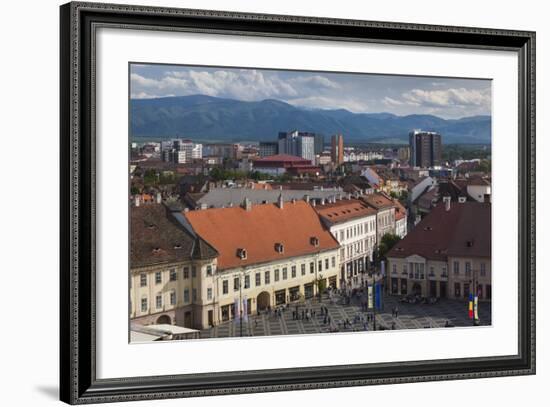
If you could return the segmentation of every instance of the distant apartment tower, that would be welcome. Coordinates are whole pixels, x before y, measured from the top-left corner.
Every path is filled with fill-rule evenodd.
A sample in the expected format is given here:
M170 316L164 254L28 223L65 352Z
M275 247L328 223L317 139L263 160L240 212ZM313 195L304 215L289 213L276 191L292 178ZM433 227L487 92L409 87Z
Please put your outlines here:
M344 149L343 134L337 134L332 136L331 141L331 153L332 161L336 164L341 165L344 161Z
M322 134L315 133L314 136L314 149L315 155L319 155L323 153L324 149L324 135Z
M291 132L279 132L278 139L278 154L297 156L309 160L313 163L315 160L315 138L313 133L300 132L295 130Z
M169 141L163 141L161 145L162 147L162 157L164 161L171 162L178 164L187 163L192 162L193 159L202 159L202 144L197 144L189 140L174 139Z
M441 135L435 132L430 132L419 130L414 130L409 133L410 161L411 166L416 167L427 168L441 165L442 148Z
M266 157L276 155L278 154L278 142L260 142L259 145L259 153L260 157Z

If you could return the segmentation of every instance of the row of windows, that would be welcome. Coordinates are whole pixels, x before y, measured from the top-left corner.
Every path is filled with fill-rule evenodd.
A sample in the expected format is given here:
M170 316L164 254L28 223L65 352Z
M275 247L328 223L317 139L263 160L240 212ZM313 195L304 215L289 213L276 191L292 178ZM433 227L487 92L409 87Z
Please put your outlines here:
M339 241L342 242L347 239L353 238L357 236L365 233L374 232L375 230L375 220L371 220L373 221L368 221L357 225L351 226L345 229L340 231L339 237Z
M402 275L410 275L410 278L420 279L424 278L424 263L410 263L408 264L403 264L403 268ZM460 275L460 263L457 261L453 261L453 275ZM471 262L466 261L465 264L465 276L471 276L472 272L471 266ZM486 263L480 263L480 276L486 276ZM429 271L429 276L435 276L435 268L432 266L430 266ZM447 267L443 265L442 270L442 276L447 276ZM397 273L397 265L393 263L392 268L393 275Z
M275 282L282 280L287 280L289 277L289 271L288 267L283 267L280 269L274 269L273 277ZM333 268L336 267L336 258L334 255L330 260L327 258L323 260L319 260L317 266L319 272L323 271L323 267L328 270L331 264ZM261 286L262 282L262 273L257 271L254 275L256 287ZM271 270L264 271L264 284L268 286L271 282ZM229 280L222 280L222 294L228 294L229 290ZM233 280L233 291L237 291L240 290L240 277L235 277ZM294 265L290 267L290 278L297 278L297 266ZM243 288L246 289L250 288L250 275L245 275ZM304 263L300 265L300 275L302 276L306 275L306 264ZM310 274L315 273L315 262L309 262L309 270Z
M194 288L190 291L187 287L183 292L183 303L190 303L190 295L191 293L193 302L196 302L198 298L198 293L196 288ZM158 292L155 298L155 308L160 310L163 306L163 294ZM171 290L169 297L169 305L176 305L177 299L176 290ZM141 298L141 312L147 312L148 308L148 299L146 295ZM213 291L210 286L207 290L207 299L212 300L213 295Z
M379 217L379 225L382 227L384 227L392 225L394 222L394 215L393 211L391 212L389 212L389 213Z
M183 279L195 278L196 278L197 274L197 270L196 266L189 267L184 265L182 272ZM169 281L177 281L178 277L178 273L175 267L169 270ZM155 284L161 284L163 281L163 272L159 271L154 273L154 278ZM147 273L140 273L140 287L147 287ZM213 269L211 265L208 265L206 269L206 276L213 276Z
M464 268L465 276L471 276L472 273L471 262L467 261L464 264ZM454 260L453 265L453 274L455 275L459 275L460 273L460 262ZM480 262L480 267L479 272L482 277L486 276L486 265L483 261L481 264Z

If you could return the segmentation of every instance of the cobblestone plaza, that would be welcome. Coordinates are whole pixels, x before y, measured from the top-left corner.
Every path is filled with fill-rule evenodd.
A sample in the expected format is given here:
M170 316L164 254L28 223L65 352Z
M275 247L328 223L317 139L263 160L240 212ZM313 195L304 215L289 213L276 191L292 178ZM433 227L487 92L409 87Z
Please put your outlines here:
M337 295L331 301L326 294L321 301L311 301L298 305L289 305L279 311L263 312L259 315L250 315L247 322L229 321L212 328L201 330L201 338L240 337L242 328L242 336L259 336L309 334L334 332L371 331L375 328L372 319L367 317L372 311L363 311L361 304L365 298L357 296L351 299L350 304L345 304L345 299ZM415 329L444 327L448 324L455 327L473 326L472 320L468 318L468 301L443 299L435 304L424 304L420 303L412 304L400 302L400 297L392 296L385 296L383 303L385 309L376 311L376 329ZM483 302L479 304L479 325L491 325L491 302ZM322 306L327 308L330 319L330 324L321 310ZM309 309L310 318L302 317L302 310L306 316ZM397 318L392 312L397 307ZM294 317L297 309L299 318ZM347 320L349 324L343 322Z

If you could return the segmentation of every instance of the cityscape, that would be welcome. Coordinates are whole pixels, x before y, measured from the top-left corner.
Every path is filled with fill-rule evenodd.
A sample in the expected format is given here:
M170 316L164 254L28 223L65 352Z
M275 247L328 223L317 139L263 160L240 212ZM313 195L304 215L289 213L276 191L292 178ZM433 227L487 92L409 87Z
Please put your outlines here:
M471 327L491 325L491 160L490 81L306 72L141 64L130 69L129 213L130 220L129 317L131 342L216 338ZM375 101L361 98L367 88Z

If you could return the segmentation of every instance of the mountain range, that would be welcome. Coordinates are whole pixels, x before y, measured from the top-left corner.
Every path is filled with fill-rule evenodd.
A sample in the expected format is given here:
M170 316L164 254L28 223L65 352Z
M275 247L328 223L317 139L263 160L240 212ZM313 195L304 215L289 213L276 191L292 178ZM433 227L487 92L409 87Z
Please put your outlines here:
M223 141L275 141L280 131L300 130L324 134L328 142L328 136L337 133L342 133L346 142L396 143L407 142L409 132L414 129L440 132L445 144L458 143L491 143L491 116L475 116L458 119L445 119L432 115L422 115L418 114L403 116L387 113L353 113L344 109L331 110L302 108L274 99L251 102L200 95L149 99L131 99L130 104L132 138L153 138L157 139L183 137L193 139Z

